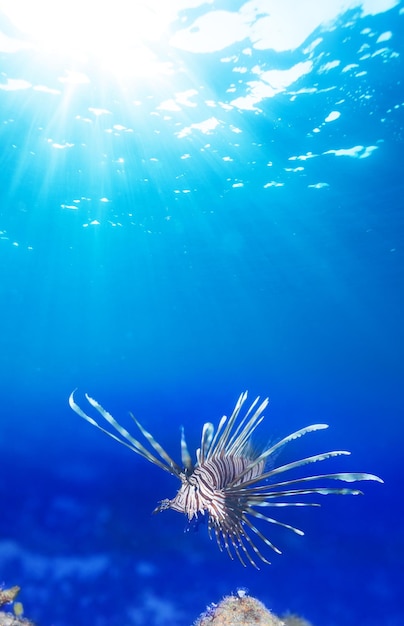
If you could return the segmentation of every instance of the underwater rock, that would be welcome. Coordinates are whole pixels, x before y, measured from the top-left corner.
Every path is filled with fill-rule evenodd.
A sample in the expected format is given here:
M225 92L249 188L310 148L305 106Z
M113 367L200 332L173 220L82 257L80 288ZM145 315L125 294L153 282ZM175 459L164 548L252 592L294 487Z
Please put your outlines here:
M211 604L204 613L194 622L193 626L302 626L311 626L309 622L294 615L290 615L283 618L279 618L267 609L261 602L254 598L247 595L245 591L241 590L235 595L227 596L218 604Z
M0 626L34 626L33 622L30 621L24 618L19 618L11 613L0 612Z

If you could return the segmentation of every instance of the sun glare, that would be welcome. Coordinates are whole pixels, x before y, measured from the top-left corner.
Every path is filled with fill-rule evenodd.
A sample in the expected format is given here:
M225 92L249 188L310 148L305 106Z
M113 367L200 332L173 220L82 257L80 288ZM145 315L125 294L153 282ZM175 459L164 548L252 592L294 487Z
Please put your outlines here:
M160 42L170 23L176 16L175 4L164 0L101 0L97 2L93 0L18 0L0 0L0 7L20 33L20 37L28 40L33 47L46 53L62 55L70 58L84 61L90 59L109 69L138 74L150 73L152 69L159 71L163 65L152 51L153 43Z

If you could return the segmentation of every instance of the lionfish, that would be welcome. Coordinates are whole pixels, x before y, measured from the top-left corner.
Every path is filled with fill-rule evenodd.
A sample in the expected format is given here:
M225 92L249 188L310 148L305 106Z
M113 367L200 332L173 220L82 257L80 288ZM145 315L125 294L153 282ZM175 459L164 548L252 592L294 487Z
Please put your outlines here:
M123 427L97 401L85 394L87 401L118 434L113 433L101 426L75 403L74 392L69 396L69 405L76 413L109 436L180 480L181 486L173 499L163 499L153 513L170 509L185 514L190 522L197 521L207 516L209 536L214 536L221 551L225 549L232 560L235 554L244 567L247 562L259 570L256 560L269 564L269 560L261 553L262 547L256 545L257 538L276 553L282 553L256 526L256 520L283 527L299 535L305 534L302 530L260 512L257 508L271 508L321 506L317 502L295 501L295 497L311 495L363 495L359 489L317 486L318 482L331 480L349 483L365 480L383 482L378 476L366 473L342 473L318 474L278 481L278 476L300 467L351 453L343 450L325 452L280 465L272 463L283 446L309 433L328 428L327 424L314 424L298 430L260 451L253 447L251 436L264 418L263 413L268 403L268 398L261 402L258 396L242 416L247 398L247 391L241 394L230 417L223 416L219 422L216 431L212 423L205 423L202 429L201 443L196 452L196 462L192 460L186 441L183 428L181 432L181 466L175 461L143 426L130 414L140 432L149 446L148 448L135 438Z

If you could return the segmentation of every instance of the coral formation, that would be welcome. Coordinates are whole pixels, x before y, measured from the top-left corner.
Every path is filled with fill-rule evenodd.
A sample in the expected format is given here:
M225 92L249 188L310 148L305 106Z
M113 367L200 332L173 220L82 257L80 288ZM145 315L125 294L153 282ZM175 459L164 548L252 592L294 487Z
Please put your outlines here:
M283 621L284 619L285 626L311 626L311 624L306 620L295 615L289 614L288 614L282 617Z
M218 604L210 605L207 609L196 621L193 626L301 626L311 626L307 621L293 615L280 618L267 609L260 601L246 594L245 590L239 590L236 595L227 596Z
M17 585L8 589L0 589L0 606L14 602L14 613L0 611L0 626L34 626L34 623L20 616L23 610L21 603L14 601L20 589Z
M312 626L308 621L291 614L286 615L280 618L267 609L260 601L248 595L247 590L238 588L236 595L225 596L219 604L210 604L204 613L194 622L193 626ZM25 618L21 617L23 611L22 604L14 601L20 589L17 585L8 589L0 589L0 608L7 604L13 603L13 613L0 610L0 626L35 626L34 623Z

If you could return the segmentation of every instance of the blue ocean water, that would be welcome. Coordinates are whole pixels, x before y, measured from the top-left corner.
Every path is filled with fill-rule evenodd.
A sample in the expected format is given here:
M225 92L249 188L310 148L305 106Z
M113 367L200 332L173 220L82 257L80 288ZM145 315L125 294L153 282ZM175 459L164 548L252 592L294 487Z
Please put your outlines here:
M134 17L135 4L115 3L103 25L100 12L85 23L85 3L74 5L74 20L53 25L51 9L40 3L0 2L0 268L0 416L0 585L20 585L25 614L41 626L190 625L208 604L243 586L277 613L296 612L317 626L398 626L404 623L402 592L403 533L400 482L403 472L403 250L404 4L393 0L248 2L174 0L168 5L145 1ZM68 396L76 388L82 405L86 391L125 425L130 410L175 459L180 460L180 426L184 426L192 449L198 448L202 424L230 413L241 391L271 399L256 440L264 445L310 423L327 422L331 428L296 441L281 459L289 460L333 449L349 449L353 456L326 461L320 471L358 471L379 474L386 484L363 483L364 497L321 498L322 509L299 509L278 517L305 530L304 538L271 526L270 537L284 552L258 571L233 562L210 541L203 524L190 533L185 518L171 511L150 515L159 500L176 495L177 481L92 428L68 408Z

